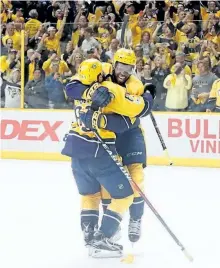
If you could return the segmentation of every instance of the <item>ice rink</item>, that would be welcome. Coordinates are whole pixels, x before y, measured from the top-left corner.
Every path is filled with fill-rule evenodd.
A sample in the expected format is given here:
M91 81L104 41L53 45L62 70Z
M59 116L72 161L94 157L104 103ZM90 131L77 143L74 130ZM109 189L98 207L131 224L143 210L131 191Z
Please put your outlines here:
M32 161L0 160L0 268L7 268L116 268L130 266L120 262L120 259L111 259L99 260L89 258L83 246L83 241L79 226L79 197L71 174L70 163L64 162L48 162ZM147 207L143 223L143 234L141 240L136 246L134 250L137 254L135 261L130 267L147 268L220 268L220 169L187 168L173 167L147 167L146 172L146 194L155 207L179 239L194 257L194 263L189 263L173 240ZM127 237L127 224L128 220L126 216L123 222L124 230L122 242L125 248L125 253L129 253L131 249Z

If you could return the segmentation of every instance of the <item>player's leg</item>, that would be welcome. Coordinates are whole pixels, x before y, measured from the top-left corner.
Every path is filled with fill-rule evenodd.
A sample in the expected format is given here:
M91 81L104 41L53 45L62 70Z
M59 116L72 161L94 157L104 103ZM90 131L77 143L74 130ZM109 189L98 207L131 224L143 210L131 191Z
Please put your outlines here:
M128 232L129 240L132 242L137 242L139 239L141 235L141 221L144 211L144 201L143 199L135 189L133 189L134 191L134 197L133 202L129 208L130 216ZM132 164L127 167L132 178L135 182L140 187L143 192L144 190L144 172L143 165L139 163L135 163L137 164ZM111 197L108 191L103 187L101 189L101 195L102 201L103 209L104 213L108 206L111 202ZM116 241L120 239L120 227L113 240Z
M143 131L141 127L137 127L130 130L117 137L116 147L123 160L123 164L126 165L132 178L143 191L144 187L144 169L143 169L146 165L146 146ZM142 197L134 190L134 199L130 209L129 231L128 235L131 242L135 242L139 240L141 233L141 219L143 215L144 211L144 201Z
M122 246L111 242L111 238L117 231L121 221L123 215L129 208L133 201L133 191L131 187L129 182L124 175L120 170L117 165L113 162L109 155L106 153L105 158L103 155L102 159L96 159L97 166L95 167L94 162L92 167L94 175L101 185L108 191L111 196L111 202L106 209L103 216L100 228L95 237L95 240L93 245L95 249L95 255L103 254L103 250L111 252L111 257L115 257L121 255Z
M92 175L88 169L87 163L90 159L85 159L81 160L77 159L72 159L72 170L78 189L81 196L81 228L83 232L86 245L90 243L93 238L94 233L98 228L99 210L100 198L101 200L100 191L100 185L97 181Z
M109 205L110 205L111 201L111 196L107 190L102 186L101 187L101 194L102 204L103 212L104 214L106 210ZM116 241L120 240L121 236L121 228L119 225L118 229L115 234L111 237L111 241L114 242L118 242Z
M133 202L129 209L130 213L130 217L129 224L128 232L129 240L132 242L137 242L139 239L141 235L141 220L144 213L144 201L137 191L133 188L134 192L134 197ZM142 191L144 191L144 172L143 165L139 163L135 163L137 164L132 164L128 166L127 167L131 176L133 181L137 184Z

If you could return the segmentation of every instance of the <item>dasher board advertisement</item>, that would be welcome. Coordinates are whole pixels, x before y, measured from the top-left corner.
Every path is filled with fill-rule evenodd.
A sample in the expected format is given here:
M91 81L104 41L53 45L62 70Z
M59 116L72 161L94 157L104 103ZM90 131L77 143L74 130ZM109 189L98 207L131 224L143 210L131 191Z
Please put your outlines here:
M69 129L72 121L74 121L74 111L46 110L13 110L1 109L0 133L1 145L1 158L27 159L46 160L69 160L69 158L65 157L60 154L64 144L63 140ZM220 167L220 118L219 114L192 113L159 113L154 113L158 125L171 157L175 165L188 166ZM145 133L146 139L148 159L148 164L161 165L167 165L169 160L165 158L159 139L149 116L141 120L142 127Z

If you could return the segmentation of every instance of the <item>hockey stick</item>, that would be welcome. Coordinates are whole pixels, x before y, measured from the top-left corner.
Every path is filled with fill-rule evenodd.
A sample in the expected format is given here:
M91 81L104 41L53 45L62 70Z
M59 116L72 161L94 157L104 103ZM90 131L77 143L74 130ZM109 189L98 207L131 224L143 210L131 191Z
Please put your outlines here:
M124 175L129 181L135 189L140 195L151 210L167 231L176 243L181 249L187 259L191 262L193 261L193 260L192 256L188 253L183 245L178 239L175 235L171 230L163 219L153 206L146 196L141 190L137 184L133 181L129 173L118 159L117 157L118 156L114 154L107 144L103 141L101 137L96 130L94 132L97 138L100 142L105 150L109 155L115 163L119 168Z
M173 163L169 155L166 145L164 141L161 133L158 126L155 118L153 114L152 113L151 111L150 115L152 122L154 126L156 132L160 141L161 145L166 156L169 161L169 165L173 165Z
M122 24L121 37L121 43L122 47L125 47L126 45L124 41L126 40L124 40L125 36L125 33L127 25L129 18L130 17L126 14L124 14L123 25Z

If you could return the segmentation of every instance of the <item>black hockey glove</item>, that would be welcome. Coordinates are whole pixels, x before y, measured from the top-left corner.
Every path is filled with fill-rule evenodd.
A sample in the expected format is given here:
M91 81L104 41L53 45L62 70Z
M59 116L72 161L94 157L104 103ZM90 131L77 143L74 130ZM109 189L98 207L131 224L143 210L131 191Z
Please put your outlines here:
M148 84L150 83L144 85L144 93L150 93L152 96L154 100L156 97L156 86L152 84Z

